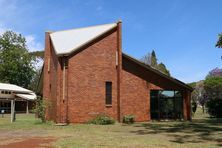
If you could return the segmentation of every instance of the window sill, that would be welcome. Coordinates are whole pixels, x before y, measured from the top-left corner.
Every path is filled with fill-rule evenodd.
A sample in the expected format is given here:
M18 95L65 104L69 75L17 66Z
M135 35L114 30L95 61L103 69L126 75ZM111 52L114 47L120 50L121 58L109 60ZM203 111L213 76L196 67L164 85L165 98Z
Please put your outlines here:
M112 104L108 104L108 105L105 106L107 107L112 107Z

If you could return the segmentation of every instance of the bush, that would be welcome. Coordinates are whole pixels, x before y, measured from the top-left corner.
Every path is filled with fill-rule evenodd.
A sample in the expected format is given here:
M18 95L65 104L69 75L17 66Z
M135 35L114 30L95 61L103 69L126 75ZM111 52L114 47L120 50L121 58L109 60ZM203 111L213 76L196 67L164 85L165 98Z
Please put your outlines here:
M197 109L197 103L194 101L192 101L191 106L193 115L196 111Z
M135 116L133 115L125 115L123 118L123 123L129 124L133 124L135 121Z
M220 118L222 118L222 99L211 99L207 102L206 106L208 110L209 115L213 117Z
M107 115L98 115L98 116L88 122L90 124L103 125L114 124L115 122L116 121Z
M37 117L41 119L43 123L44 122L45 124L46 120L45 117L45 113L47 105L45 100L41 97L38 96L36 101L36 105L34 106L34 110L32 110L36 113Z

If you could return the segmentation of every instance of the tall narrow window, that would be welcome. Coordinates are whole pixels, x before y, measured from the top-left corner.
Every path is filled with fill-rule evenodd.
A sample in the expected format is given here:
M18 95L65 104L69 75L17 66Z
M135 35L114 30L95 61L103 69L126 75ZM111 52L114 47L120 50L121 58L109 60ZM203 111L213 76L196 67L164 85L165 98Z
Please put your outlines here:
M106 82L106 105L111 105L112 103L112 82Z
M48 60L48 72L50 72L50 57Z

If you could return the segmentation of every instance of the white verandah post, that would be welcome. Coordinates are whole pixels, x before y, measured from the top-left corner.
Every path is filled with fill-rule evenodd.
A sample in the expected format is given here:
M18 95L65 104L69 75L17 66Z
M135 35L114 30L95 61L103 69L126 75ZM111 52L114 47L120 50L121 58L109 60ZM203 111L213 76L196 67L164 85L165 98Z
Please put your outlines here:
M14 100L11 100L11 123L14 122Z
M15 100L11 100L11 123L15 121Z

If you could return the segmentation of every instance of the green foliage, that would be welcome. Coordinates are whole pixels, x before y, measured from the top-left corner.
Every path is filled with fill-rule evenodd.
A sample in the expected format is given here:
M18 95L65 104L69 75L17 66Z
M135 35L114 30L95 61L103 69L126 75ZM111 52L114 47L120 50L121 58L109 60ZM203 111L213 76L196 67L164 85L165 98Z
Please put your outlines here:
M192 113L194 114L196 112L197 108L197 102L192 100L191 105Z
M153 67L157 67L157 60L156 55L154 50L152 50L151 57L151 66Z
M42 73L42 68L39 69L36 69L35 74L34 74L32 79L29 85L29 89L30 89L36 92L37 93L41 92L38 90L38 84L42 82L40 82L41 71Z
M193 88L195 89L197 82L194 82L186 84Z
M204 83L204 87L206 94L207 99L208 97L208 101L206 105L207 105L208 113L213 117L221 118L222 116L222 76L217 76L213 77L213 76L211 77L207 77Z
M26 46L26 42L24 36L23 38L21 34L17 34L11 31L6 31L4 34L0 35L0 82L15 84L23 87L28 88L29 85L35 72L33 64L33 60L34 60L29 54Z
M46 99L41 98L43 97L38 97L36 101L36 104L34 108L34 111L37 115L42 121L42 122L46 122L45 115L47 104L45 100Z
M100 115L99 115L93 119L88 122L90 124L103 125L114 124L115 122L116 121L107 115L102 114Z
M170 74L169 70L167 70L166 66L161 62L162 63L158 64L158 67L157 67L159 71L160 71L169 76L170 76Z
M192 113L194 114L196 112L198 99L199 97L199 93L195 88L191 94L191 103Z
M222 118L222 99L221 99L215 98L217 99L211 99L207 102L206 107L209 109L207 110L210 116L218 118Z
M29 55L35 58L39 58L44 59L44 51L35 51L33 52L28 53L31 54Z
M144 56L143 57L141 60L144 64L149 65L154 68L167 75L170 76L170 72L169 71L166 67L164 63L162 63L162 62L158 64L158 60L156 56L156 54L154 50L153 49L151 54L149 53Z
M222 33L218 35L219 37L217 42L215 46L219 48L222 48Z
M197 104L198 104L202 105L203 111L204 113L204 107L206 102L205 93L204 86L204 82L202 79L201 81L189 83L188 85L192 87L194 89L191 94L191 99L192 113L194 114L196 112Z
M123 116L123 123L129 124L133 124L135 121L135 116L133 115L127 115Z
M210 77L206 78L206 80L204 82L204 88L208 99L213 99L217 98L222 99L222 76L218 76L216 77Z

